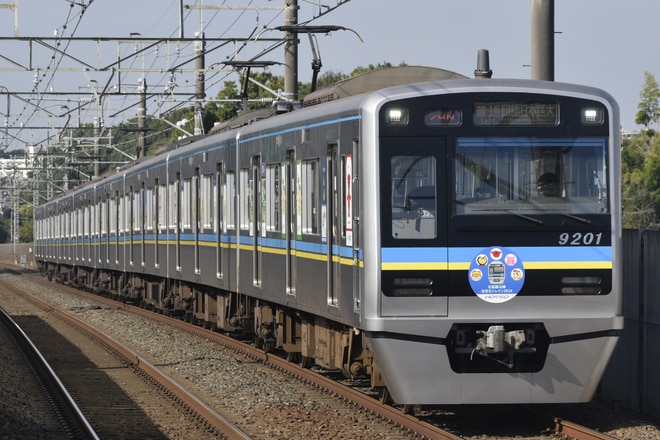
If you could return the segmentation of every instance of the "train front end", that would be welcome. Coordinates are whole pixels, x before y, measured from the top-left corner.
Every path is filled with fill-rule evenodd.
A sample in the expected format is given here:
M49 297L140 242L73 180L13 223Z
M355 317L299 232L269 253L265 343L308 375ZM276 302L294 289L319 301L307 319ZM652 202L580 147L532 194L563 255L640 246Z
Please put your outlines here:
M397 404L537 403L590 401L623 328L621 292L621 248L618 107L608 94L591 88L544 82L490 79L453 81L392 89L366 99L363 114L363 194L380 194L365 200L361 221L364 241L363 321L367 340L388 391Z

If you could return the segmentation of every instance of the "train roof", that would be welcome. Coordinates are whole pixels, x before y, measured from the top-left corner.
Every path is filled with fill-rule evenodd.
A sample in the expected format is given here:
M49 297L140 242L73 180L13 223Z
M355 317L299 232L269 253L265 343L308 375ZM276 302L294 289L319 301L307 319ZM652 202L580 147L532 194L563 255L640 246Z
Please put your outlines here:
M308 107L389 87L414 83L455 79L467 79L466 76L444 69L421 66L399 66L390 68L375 70L349 78L308 94L303 100L303 107Z
M393 86L432 81L455 79L467 79L463 75L444 69L422 66L399 66L375 70L351 77L310 93L303 99L302 106L307 107L358 95ZM273 106L254 110L217 124L210 130L209 134L213 134L252 124L252 123L275 116L278 112Z

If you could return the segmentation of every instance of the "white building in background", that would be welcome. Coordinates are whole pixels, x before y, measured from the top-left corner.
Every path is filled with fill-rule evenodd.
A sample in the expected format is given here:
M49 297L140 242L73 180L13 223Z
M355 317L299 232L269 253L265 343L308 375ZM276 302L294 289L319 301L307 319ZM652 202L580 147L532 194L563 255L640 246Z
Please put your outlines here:
M11 207L11 195L15 187L24 187L29 175L29 169L31 164L26 163L28 157L23 150L11 150L13 151L0 153L0 213L7 207Z

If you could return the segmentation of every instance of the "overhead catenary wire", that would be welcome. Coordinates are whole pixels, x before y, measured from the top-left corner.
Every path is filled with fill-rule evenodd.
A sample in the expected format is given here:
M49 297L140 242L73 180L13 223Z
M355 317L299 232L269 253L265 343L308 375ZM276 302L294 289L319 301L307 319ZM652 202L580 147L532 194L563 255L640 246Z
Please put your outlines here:
M131 41L122 41L119 48L121 57L126 57L126 66L116 70L115 79L110 82L111 74L98 70L89 70L91 80L98 79L97 83L88 83L88 89L79 88L78 96L48 95L57 90L56 85L65 83L60 76L71 69L62 61L71 59L70 50L75 48L76 34L98 2L88 1L68 1L66 5L68 10L64 22L55 28L55 38L48 62L42 65L35 63L33 91L33 97L25 101L18 112L7 115L7 124L13 127L22 127L11 132L13 137L6 142L12 146L8 149L30 145L44 145L62 136L52 131L64 126L69 129L96 119L105 128L134 117L134 94L115 89L118 84L124 87L136 87L137 79L133 73L141 70L151 92L158 88L162 95L152 97L147 111L155 117L193 103L197 100L194 81L185 72L188 68L177 71L172 67L192 60L190 53L195 43L188 38L175 48L174 40L179 30L178 25L171 28L172 41L168 39L131 58ZM235 75L243 75L240 69L221 68L219 62L241 58L257 60L278 49L283 43L264 39L261 49L253 39L263 28L271 28L282 20L284 7L275 8L255 0L246 1L242 9L224 13L219 7L229 9L227 0L222 0L217 10L203 16L201 7L199 29L205 33L220 30L213 35L217 39L248 30L248 38L236 41L227 53L227 43L211 39L206 46L205 57L215 53L219 54L205 71L207 96L203 102L208 102L215 97L215 91ZM163 8L149 28L150 32L163 22L179 1L173 0ZM314 15L303 23L308 23L339 6L332 5L327 7L318 2L305 2L315 8ZM88 90L98 95L96 101L81 99ZM48 125L52 126L51 132L43 136L38 132ZM191 9L183 11L185 21L191 19ZM253 22L246 30L244 21L252 15ZM35 119L49 117L46 123L33 123ZM192 5L203 6L201 0L196 0ZM343 4L350 0L344 0L337 3ZM137 35L136 44L141 39Z

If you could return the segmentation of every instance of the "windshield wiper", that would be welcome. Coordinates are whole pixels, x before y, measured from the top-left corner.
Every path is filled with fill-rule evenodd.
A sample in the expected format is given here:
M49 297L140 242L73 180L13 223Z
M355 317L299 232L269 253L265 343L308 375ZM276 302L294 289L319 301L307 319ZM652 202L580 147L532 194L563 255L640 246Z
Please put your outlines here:
M561 213L561 215L575 220L586 224L591 224L592 222L591 220L581 217L570 214L565 213Z

